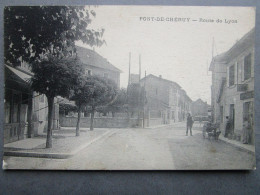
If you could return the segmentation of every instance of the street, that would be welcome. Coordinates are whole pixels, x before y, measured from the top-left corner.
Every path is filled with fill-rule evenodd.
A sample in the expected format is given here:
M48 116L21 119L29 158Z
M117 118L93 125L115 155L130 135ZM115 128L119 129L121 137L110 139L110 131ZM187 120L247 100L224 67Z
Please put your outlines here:
M69 159L51 159L39 158L17 157L4 157L5 165L8 169L63 169L86 170L164 170L173 169L177 170L220 169L239 169L252 168L254 161L254 155L253 155L221 141L209 140L202 137L201 127L197 124L194 125L193 132L193 136L186 136L185 122L162 127L145 129L134 128L124 129L118 129L114 133L104 137L88 146L73 157Z

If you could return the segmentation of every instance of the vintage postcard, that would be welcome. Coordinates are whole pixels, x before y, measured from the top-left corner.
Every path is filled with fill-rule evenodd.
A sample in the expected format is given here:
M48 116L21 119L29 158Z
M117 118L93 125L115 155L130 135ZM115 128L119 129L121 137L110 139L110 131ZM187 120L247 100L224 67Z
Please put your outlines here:
M255 7L128 6L7 6L4 10L4 68L5 73L4 124L4 143L3 169L93 170L255 170L254 107L255 12Z

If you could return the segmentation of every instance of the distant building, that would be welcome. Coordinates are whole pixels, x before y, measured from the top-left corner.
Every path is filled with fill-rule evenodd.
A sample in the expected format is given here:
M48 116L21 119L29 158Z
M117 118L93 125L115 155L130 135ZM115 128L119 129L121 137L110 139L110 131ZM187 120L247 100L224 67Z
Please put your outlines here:
M140 80L141 86L145 87L146 99L146 108L151 112L151 118L162 117L164 124L169 124L173 122L183 121L191 110L191 104L192 100L188 96L184 90L175 82L168 80L164 79L160 76L158 77L151 74L144 78Z
M191 106L191 110L192 116L202 116L207 117L208 115L208 106L209 106L206 101L204 102L203 100L199 99L195 100L197 101L192 102Z
M130 74L130 84L135 84L140 82L140 75L138 74Z
M242 136L243 122L244 118L248 118L252 127L254 123L254 59L255 51L254 47L255 43L255 29L253 29L245 35L231 47L228 51L213 58L210 67L210 71L212 71L212 113L213 121L220 123L220 128L224 134L225 123L225 119L228 115L232 123L233 131L233 135L237 140L241 140ZM250 130L251 143L254 143L254 136L253 129Z
M88 75L95 75L113 80L116 84L119 89L120 86L120 74L122 71L117 68L113 65L106 59L93 50L77 46L76 47L76 53L80 60L85 66L85 74Z

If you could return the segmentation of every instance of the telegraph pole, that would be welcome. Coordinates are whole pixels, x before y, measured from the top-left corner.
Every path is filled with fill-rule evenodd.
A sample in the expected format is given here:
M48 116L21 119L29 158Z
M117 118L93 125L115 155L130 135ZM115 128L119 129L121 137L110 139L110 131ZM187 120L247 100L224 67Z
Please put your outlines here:
M139 83L141 79L141 54L139 54Z
M144 83L144 87L143 102L143 128L145 128L145 104L146 92L145 88L146 90L146 70L145 72Z
M127 111L128 115L128 119L130 119L129 104L130 100L129 102L129 89L131 81L131 52L129 52L129 76L128 80L127 93L127 97L128 107Z
M128 85L130 85L131 81L131 52L129 52L129 72Z

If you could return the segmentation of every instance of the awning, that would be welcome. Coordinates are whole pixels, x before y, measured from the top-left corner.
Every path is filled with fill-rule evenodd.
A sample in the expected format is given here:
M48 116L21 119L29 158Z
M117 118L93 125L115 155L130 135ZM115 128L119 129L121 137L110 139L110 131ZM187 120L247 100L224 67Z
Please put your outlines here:
M4 65L10 70L21 79L27 83L30 81L31 77L31 75L25 73L17 69L7 65Z
M7 65L5 65L5 88L12 89L14 90L27 92L30 91L30 83L31 75L29 74L27 74L17 69Z

